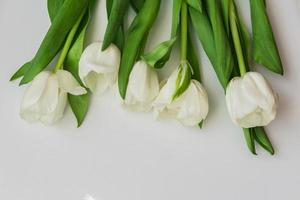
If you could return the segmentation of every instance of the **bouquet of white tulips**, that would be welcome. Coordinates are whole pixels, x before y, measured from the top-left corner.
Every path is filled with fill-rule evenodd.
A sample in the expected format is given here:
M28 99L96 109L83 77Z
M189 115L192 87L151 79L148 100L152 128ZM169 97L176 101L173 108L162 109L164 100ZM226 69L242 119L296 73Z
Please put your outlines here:
M195 31L212 65L221 84L224 88L229 115L234 123L243 129L247 144L252 153L256 154L255 141L272 154L274 154L274 149L263 127L275 119L277 107L277 95L263 75L251 71L251 66L255 63L259 64L278 74L283 74L283 68L267 13L265 0L250 0L253 35L252 39L240 17L234 0L173 0L172 27L170 34L170 39L159 44L147 53L144 48L148 40L149 33L156 19L160 8L161 0L106 0L106 6L108 22L104 37L84 48L86 33L96 0L48 0L48 12L52 23L34 58L26 63L12 76L11 81L22 77L20 85L30 83L22 101L20 114L23 119L30 122L39 121L46 124L52 124L62 118L68 101L80 127L89 108L89 99L91 94L100 95L117 83L123 105L135 111L144 112L153 111L156 118L163 116L174 118L186 126L197 126L201 127L209 112L209 102L207 93L201 79L200 64L191 34ZM168 79L160 82L157 69L163 68L170 58L173 45L176 41L180 41L180 57L177 65ZM137 14L128 29L123 28L124 19L131 5ZM51 70L45 70L56 57L58 57L57 63Z

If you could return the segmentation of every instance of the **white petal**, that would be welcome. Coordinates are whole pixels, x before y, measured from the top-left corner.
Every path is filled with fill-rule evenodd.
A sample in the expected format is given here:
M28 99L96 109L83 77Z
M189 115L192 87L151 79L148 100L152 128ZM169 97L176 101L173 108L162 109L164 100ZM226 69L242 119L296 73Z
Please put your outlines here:
M63 70L59 70L55 73L57 74L60 90L61 89L66 92L75 95L79 95L86 94L87 92L85 88L80 85L70 72Z
M47 83L48 79L48 78L51 74L51 72L46 71L38 74L33 80L31 84L27 89L25 92L22 102L21 107L21 116L28 109L30 109L30 107L35 105L39 100L43 93ZM25 115L24 117L26 118Z
M176 82L178 75L178 70L177 70L172 73L167 82L162 88L159 93L159 94L155 100L152 105L153 106L155 115L157 116L161 113L164 112L168 104L169 104L172 102L172 98L175 91L176 86Z
M129 80L126 94L125 103L127 105L136 107L136 110L143 111L148 111L151 107L152 101L155 99L159 92L159 85L158 76L155 70L153 69L144 62L142 61L138 61L134 66L129 78Z
M41 122L47 125L50 125L56 122L62 118L63 116L67 101L67 93L63 91L61 91L59 92L58 103L54 111L50 113L43 115L40 119Z
M55 108L57 103L57 99L58 85L56 76L51 73L52 72L47 72L42 72L36 76L31 85L27 90L24 97L21 107L20 116L27 121L32 122L37 121L43 114L52 112Z
M55 74L51 74L48 79L46 86L42 95L37 104L39 107L39 111L42 115L52 113L55 109L57 105L58 101L58 98L59 88L57 76Z
M118 74L119 65L120 65L121 54L119 50L115 45L111 44L105 51L101 51L102 42L97 42L88 46L84 51L81 57L79 64L79 75L84 84L93 91L96 91L97 83L99 75L105 76L109 73L109 76ZM110 85L109 83L105 85ZM106 78L102 79L105 80ZM102 78L102 76L99 77Z

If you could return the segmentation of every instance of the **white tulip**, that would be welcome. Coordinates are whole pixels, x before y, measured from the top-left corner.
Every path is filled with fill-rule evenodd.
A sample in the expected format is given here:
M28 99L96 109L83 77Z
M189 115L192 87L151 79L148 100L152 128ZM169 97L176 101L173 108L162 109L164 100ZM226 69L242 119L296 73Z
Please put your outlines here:
M143 61L138 61L133 67L133 68L130 75L126 93L125 104L126 105L136 110L143 111L148 111L151 109L151 105L153 101L157 96L159 93L159 82L157 72Z
M81 79L85 86L91 90L91 91L96 93L101 94L105 91L110 87L114 85L117 79L119 66L120 64L121 54L118 48L112 43L105 51L101 51L102 46L102 42L97 42L91 44L86 48L81 56L79 63L79 75Z
M226 93L226 100L227 106L230 116L234 123L244 128L249 128L254 127L265 126L269 124L274 119L276 115L277 104L277 96L273 91L270 85L267 81L261 74L254 72L249 72L241 77L236 77L231 80L227 88Z
M87 93L86 89L80 86L80 85L72 75L71 73L64 70L59 70L55 73L48 71L44 71L38 74L33 80L31 84L27 89L24 96L22 101L20 114L23 119L30 122L40 121L45 124L52 124L62 118L65 108L67 101L67 93L75 95L81 95Z
M196 80L191 80L191 81L186 91L174 100L173 101L173 96L176 89L176 83L178 75L178 70L171 75L167 82L162 88L158 96L153 104L154 110L156 115L165 114L173 116L178 120L184 125L189 126L194 126L198 125L201 121L205 119L208 113L209 107L207 92L201 84L201 83Z

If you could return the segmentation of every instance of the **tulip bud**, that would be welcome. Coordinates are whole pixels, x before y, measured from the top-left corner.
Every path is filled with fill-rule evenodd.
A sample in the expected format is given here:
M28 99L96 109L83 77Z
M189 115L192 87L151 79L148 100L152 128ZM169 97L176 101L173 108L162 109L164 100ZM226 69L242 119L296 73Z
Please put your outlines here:
M157 96L159 92L159 82L157 72L143 61L138 61L133 67L133 68L130 75L126 93L125 104L135 109L136 110L142 111L146 111L150 110L152 102Z
M58 70L55 74L49 71L45 71L38 74L33 80L30 86L26 91L21 105L21 109L20 114L23 119L30 122L40 121L45 124L52 124L62 118L67 101L67 93L75 95L81 95L87 92L85 88L81 87L74 77L68 72L64 70Z
M158 96L153 104L154 111L157 116L164 113L170 115L174 117L178 120L184 125L189 126L194 126L198 125L201 121L205 119L208 113L209 107L207 92L201 84L201 83L196 80L191 80L186 90L179 96L174 99L174 94L177 90L176 86L178 78L180 71L176 70L170 77L167 82L162 88Z
M249 72L241 77L236 77L231 80L227 88L226 93L226 100L227 106L230 116L234 123L244 128L248 128L264 126L268 125L274 119L276 115L277 104L277 97L270 85L264 77L260 74L256 72Z
M97 42L91 44L86 48L81 56L79 63L79 75L84 85L88 88L93 92L98 92L96 93L101 94L113 85L114 85L117 79L119 66L120 64L121 54L118 48L112 43L108 48L103 51L101 51L102 46L102 42Z

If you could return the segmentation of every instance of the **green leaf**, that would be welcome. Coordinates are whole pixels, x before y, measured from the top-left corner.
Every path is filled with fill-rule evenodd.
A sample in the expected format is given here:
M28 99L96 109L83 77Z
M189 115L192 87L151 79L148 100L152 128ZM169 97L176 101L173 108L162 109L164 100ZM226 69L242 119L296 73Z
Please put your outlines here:
M88 8L87 12L82 21L80 27L78 31L78 35L68 53L66 59L64 63L64 69L72 73L72 74L77 80L83 87L83 85L78 74L79 61L82 53L84 49L84 43L86 35L87 28L89 24L94 6L95 1L93 0L94 1L90 1L89 10ZM77 120L78 127L80 127L83 122L88 111L89 105L90 95L88 92L87 94L79 96L68 94L68 100L72 110Z
M215 0L205 0L207 6L208 14L213 32L214 39L215 43L215 53L216 55L215 60L216 58L215 70L222 85L225 89L231 77L232 71L233 70L234 58L232 54L231 48L227 34L225 30L225 28L220 8L219 1Z
M77 0L75 4L73 0L66 0L55 18L46 35L43 41L32 62L30 69L28 69L21 81L20 85L25 84L29 82L49 64L56 55L61 48L64 43L65 39L75 23L76 23L78 19L81 15L86 9L88 5L89 0Z
M266 150L272 155L274 155L275 152L273 147L263 127L257 127L253 129L254 131L255 140Z
M161 63L165 63L161 61L163 60L164 62L165 57L169 54L176 40L176 36L175 38L169 40L161 43L150 52L146 54L141 56L142 60L143 60L150 66L156 68L162 68Z
M77 127L80 127L82 124L85 118L89 108L90 96L90 94L80 95L82 96L73 96L75 95L68 94L68 101L75 116L77 120Z
M202 0L186 0L186 3L190 6L197 10L197 11L202 12Z
M113 41L113 42L119 49L121 52L123 49L125 37L124 34L124 29L122 25L120 25L119 29L118 29L115 37ZM106 3L107 17L109 20L109 16L110 16L113 3L114 0L107 0Z
M230 8L230 1L232 0L222 0L221 3L221 7L223 16L224 24L227 34L230 35L230 19L229 21L230 14L229 16Z
M284 72L281 60L275 39L273 34L272 27L269 20L267 13L266 4L265 0L250 0L252 22L253 36L254 56L254 60L258 63L264 66L270 70L278 74L283 74Z
M130 0L130 2L132 6L137 13L140 11L143 6L145 0Z
M31 67L32 61L28 61L30 62L27 62L20 67L13 75L10 79L10 81L16 80L17 79L23 76L24 76L24 75L29 68Z
M125 99L128 82L130 74L134 64L140 53L140 49L143 42L148 33L151 28L158 13L160 5L161 0L146 0L142 8L135 18L130 26L128 33L128 36L125 42L122 57L120 66L118 83L119 89L120 94L123 99Z
M246 128L243 129L244 133L245 139L247 143L247 145L250 151L255 155L257 155L256 153L254 139L254 134L252 130L253 129L244 129Z
M64 0L49 0L47 1L48 7L48 12L51 22L53 21L59 10L63 4ZM31 67L32 61L29 61L27 62L19 68L17 72L11 77L10 81L12 81L24 76L24 75L29 68Z
M199 38L204 49L211 62L216 69L216 64L215 43L214 39L213 32L209 19L206 12L203 11L202 13L198 12L195 8L189 7L189 12L193 26L197 34L198 38Z
M59 12L59 11L63 4L65 0L47 0L48 13L51 21L52 23L54 20L54 19Z
M192 7L189 7L189 11L192 23L197 35L201 42L203 47L213 66L219 80L224 89L225 89L230 79L234 64L234 59L233 55L231 51L231 47L225 30L225 26L223 23L223 19L219 7L216 3L216 0L206 0L202 12L198 11ZM208 9L208 13L204 12Z
M191 67L193 72L192 75L192 79L194 79L200 82L201 82L201 77L200 66L197 54L197 52L193 44L194 44L192 40L191 34L188 34L188 38L187 43L188 41L187 55L187 59Z
M106 28L106 33L105 31L104 39L102 47L102 50L104 50L113 42L117 35L119 31L120 27L122 27L123 23L124 15L125 15L129 5L129 0L114 0L111 6L112 6L109 16L108 24Z

